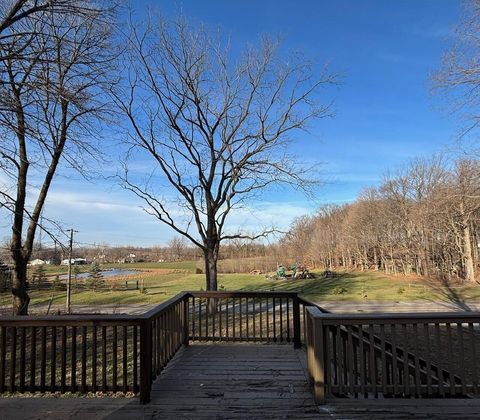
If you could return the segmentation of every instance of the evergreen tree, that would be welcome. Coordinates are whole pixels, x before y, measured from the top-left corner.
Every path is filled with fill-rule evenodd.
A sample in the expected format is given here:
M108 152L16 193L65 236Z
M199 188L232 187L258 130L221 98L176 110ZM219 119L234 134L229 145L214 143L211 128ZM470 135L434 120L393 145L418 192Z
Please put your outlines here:
M34 267L31 279L31 287L34 287L38 289L41 289L46 287L47 279L46 274L46 270L43 264L41 265L37 265Z
M100 290L104 288L105 284L105 283L101 269L100 265L98 261L94 261L91 265L89 272L89 276L86 283L87 287L92 290Z

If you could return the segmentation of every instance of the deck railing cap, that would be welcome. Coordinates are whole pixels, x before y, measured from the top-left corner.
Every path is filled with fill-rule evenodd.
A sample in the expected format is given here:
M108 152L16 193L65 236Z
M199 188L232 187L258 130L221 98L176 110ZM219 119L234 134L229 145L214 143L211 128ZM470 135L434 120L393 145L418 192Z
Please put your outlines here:
M384 313L323 313L320 311L315 311L309 307L306 309L316 318L321 318L323 322L339 324L342 323L365 323L382 321L407 322L416 321L420 322L425 321L432 321L444 323L447 322L456 322L480 320L480 312L406 312Z

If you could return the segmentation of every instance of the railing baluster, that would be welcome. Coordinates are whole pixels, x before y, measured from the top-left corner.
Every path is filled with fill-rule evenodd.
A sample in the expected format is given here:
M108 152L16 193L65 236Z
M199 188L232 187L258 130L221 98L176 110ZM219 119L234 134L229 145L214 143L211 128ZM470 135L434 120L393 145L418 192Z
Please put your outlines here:
M66 373L67 345L67 333L66 328L64 325L61 330L61 347L62 345L61 354L61 392L64 393L66 392Z
M223 309L223 300L219 299L219 338L222 342L224 337L223 333L222 324L223 324L222 319Z
M342 395L344 392L344 383L345 375L344 377L345 368L343 354L343 345L342 341L343 341L341 326L337 325L336 339L337 341L336 347L337 353L337 358L338 392Z
M134 325L133 328L133 337L132 341L133 349L133 393L137 393L139 388L138 379L138 372L137 368L138 364L138 342L137 344L138 338L138 325Z
M252 306L253 324L253 340L256 341L256 304L256 300L255 296L252 300Z
M239 337L241 341L243 337L243 329L242 308L243 300L241 296L238 300L239 302Z
M236 310L236 302L235 298L232 298L232 339L235 340L236 338L236 324L235 320Z
M453 350L452 342L451 329L451 325L450 323L446 323L447 346L448 362L448 367L450 374L449 380L450 382L450 392L452 396L456 393L455 388L454 367Z
M167 330L167 313L165 312L161 314L161 320L162 332L161 336L162 346L162 359L161 363L162 367L166 365L168 356L167 353L168 349Z
M469 325L470 345L470 356L472 357L469 359L473 361L472 366L472 380L473 392L474 394L478 394L478 379L477 362L476 364L477 358L476 351L475 338L475 334L474 327L472 322L469 322L468 327Z
M263 299L261 297L259 300L259 326L260 340L263 341L263 321L262 323L263 314L262 303ZM268 307L267 308L268 310Z
M42 332L41 339L41 344L40 377L40 392L45 392L46 388L46 362L47 356L46 358L47 348L47 329L46 327L42 327L41 332Z
M245 298L246 306L245 316L246 318L246 337L247 341L250 341L249 326L249 298L247 297Z
M360 381L360 387L361 393L365 398L365 387L366 369L366 365L364 345L363 331L363 327L360 323L357 328L358 328L359 346L359 351L360 373L359 377Z
M206 300L206 305L205 324L205 339L208 340L209 338L209 325L210 307L210 300L209 296Z
M12 394L15 390L16 367L17 338L17 328L13 326L10 330L11 339L10 340L10 352L11 356L10 361L10 380L9 389Z
M280 327L279 325L280 333L280 341L283 342L283 334L284 330L283 319L283 301L281 297L279 298L280 304L279 319Z
M375 356L374 332L373 325L369 324L368 328L369 338L369 367L370 383L371 381L370 388L371 392L375 395L377 394L377 376Z
M424 333L426 348L426 363L427 385L427 395L431 397L432 391L432 379L431 356L431 351L430 340L429 325L428 323L424 323Z
M272 318L273 316L273 341L275 342L277 341L276 330L277 332L276 325L276 301L275 297L272 298L273 304L272 302L273 313Z
M92 331L92 364L91 368L92 376L92 392L96 392L97 390L97 326L93 326Z
M55 326L51 328L51 353L50 362L51 366L50 373L50 390L51 392L55 392L56 388L56 339L57 333L56 328Z
M122 333L123 331L122 338L122 371L123 391L124 393L128 392L128 372L127 368L128 360L128 328L125 324L122 328Z
M287 336L287 342L290 342L291 337L290 332L290 326L291 322L290 315L290 304L292 303L292 299L291 298L287 298L286 313L286 318L287 332L286 330Z
M118 326L114 325L112 327L113 331L112 336L112 390L113 392L117 392L117 383L118 367L117 348L118 340L117 331L117 327Z
M0 393L3 393L5 390L6 367L6 355L7 351L6 346L6 338L7 328L3 326L0 329Z
M410 382L409 371L408 348L408 337L407 328L406 324L402 324L402 330L404 341L403 361L404 385L404 390L405 396L411 395L410 394Z
M229 329L229 299L227 296L226 301L226 307L225 312L226 318L225 322L226 326L226 338L228 342L230 340Z
M419 357L418 334L418 328L416 323L413 323L413 330L414 346L415 374L415 394L418 398L421 394L421 390L420 369Z
M440 357L440 359L437 364L438 368L438 392L439 392L441 396L445 396L444 381L443 369L442 364L440 361L442 358L442 354L440 353L442 348L441 346L440 327L439 323L435 323L435 328L434 326L435 334L435 343L436 345L437 353Z
M400 373L398 369L397 362L397 357L396 334L397 336L396 328L396 324L391 324L391 334L392 356L392 372L393 388L393 392L396 396L399 392Z
M347 360L348 382L348 386L350 394L354 395L355 391L354 386L354 377L355 365L353 351L352 329L349 324L347 327L347 338L348 342L347 351Z
M83 325L82 330L82 342L81 369L81 387L82 393L86 393L87 391L87 346L88 334L87 327Z
M387 373L386 353L385 332L385 325L382 323L380 326L381 351L382 373L382 378L381 376L382 384L382 391L384 395L387 394L387 378L388 380Z
M23 393L24 391L25 393L25 383L26 361L26 354L25 350L26 344L26 327L21 327L20 332L20 370L19 375L20 373L19 384L19 392Z
M103 325L102 330L102 384L103 392L106 392L108 390L107 383L107 327Z
M199 296L198 301L199 302L198 309L199 307L198 312L198 338L200 341L203 337L202 336L202 304L203 298L200 298Z
M72 326L71 331L71 392L76 392L77 390L76 380L77 362L77 340L76 333L77 335L77 330L76 326Z
M216 298L213 298L213 303L212 307L213 311L212 316L212 340L215 341L216 337L216 317L218 309L217 300Z
M154 376L155 378L158 373L158 369L157 356L156 358L158 347L158 338L157 319L153 319L155 320L152 320L152 362L153 378Z
M459 349L460 367L460 374L461 382L462 396L467 394L466 388L466 384L467 378L465 372L465 355L464 346L463 331L463 327L461 322L457 323L458 345Z
M270 298L266 297L266 341L269 341L270 335L270 329L269 312L269 299Z

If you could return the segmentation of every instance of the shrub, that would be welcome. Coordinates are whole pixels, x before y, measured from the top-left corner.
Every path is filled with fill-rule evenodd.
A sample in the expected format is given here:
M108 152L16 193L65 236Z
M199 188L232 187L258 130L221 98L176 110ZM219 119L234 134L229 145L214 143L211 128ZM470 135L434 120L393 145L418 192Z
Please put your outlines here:
M336 295L342 295L346 293L347 293L347 289L343 287L339 286L336 286L332 291L333 294Z
M399 287L397 291L397 294L401 294L400 295L404 293L405 293L405 288L403 287Z
M52 283L52 287L54 291L66 290L66 286L60 279L58 275L56 275Z

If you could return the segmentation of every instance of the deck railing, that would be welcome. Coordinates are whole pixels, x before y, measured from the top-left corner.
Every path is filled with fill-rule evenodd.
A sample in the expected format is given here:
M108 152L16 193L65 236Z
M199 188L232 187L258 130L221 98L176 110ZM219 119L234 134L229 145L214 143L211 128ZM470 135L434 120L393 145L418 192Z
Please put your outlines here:
M317 402L322 402L326 394L346 396L446 396L478 394L480 366L476 358L480 343L480 314L458 314L454 313L365 315L331 314L292 293L282 292L183 292L142 315L89 315L30 317L0 317L0 392L109 392L138 393L142 402L149 402L152 382L181 347L192 341L243 341L292 343L297 347L307 343L308 366Z
M310 307L307 311L307 350L309 375L314 388L314 393L317 403L322 403L327 395L337 395L355 397L421 397L478 395L480 364L476 357L480 342L480 313L419 313L397 314L334 314L322 313L318 308Z
M140 400L145 403L149 401L152 382L180 348L192 341L255 341L285 343L292 343L297 347L301 347L299 298L296 293L270 292L184 292L141 315L91 315L28 317L0 317L0 392L74 392L128 392L139 393Z
M143 403L148 401L152 381L180 347L188 338L186 310L189 294L182 293L142 315L92 315L25 317L0 317L0 392L63 392L128 392L139 393Z
M254 341L284 343L293 343L297 347L301 347L300 324L300 306L299 299L296 293L280 292L189 292L190 297L189 301L190 339L194 341Z

